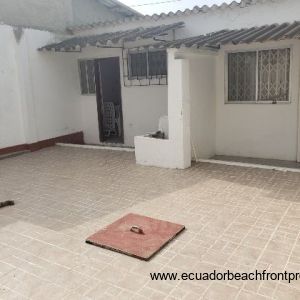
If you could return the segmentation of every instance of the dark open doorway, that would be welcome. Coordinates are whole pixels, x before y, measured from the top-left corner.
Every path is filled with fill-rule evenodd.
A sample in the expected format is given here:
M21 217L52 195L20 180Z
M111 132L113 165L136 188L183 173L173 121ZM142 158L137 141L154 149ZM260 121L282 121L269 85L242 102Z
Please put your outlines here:
M122 108L121 91L120 72L119 57L112 57L95 60L95 71L96 91L97 101L98 117L100 138L100 142L115 143L123 143L124 141L123 125Z

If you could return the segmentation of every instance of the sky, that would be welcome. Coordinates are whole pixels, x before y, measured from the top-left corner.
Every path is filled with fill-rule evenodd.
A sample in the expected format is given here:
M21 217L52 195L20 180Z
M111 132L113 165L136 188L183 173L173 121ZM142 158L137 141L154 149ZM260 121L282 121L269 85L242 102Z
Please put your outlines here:
M234 0L118 0L121 2L129 6L143 14L151 15L155 13L159 14L163 12L166 13L171 12L169 11L175 12L178 10L183 10L187 8L191 9L196 5L200 7L204 5L213 6L211 5L215 4L219 5L223 3L230 3ZM239 2L238 0L235 1Z

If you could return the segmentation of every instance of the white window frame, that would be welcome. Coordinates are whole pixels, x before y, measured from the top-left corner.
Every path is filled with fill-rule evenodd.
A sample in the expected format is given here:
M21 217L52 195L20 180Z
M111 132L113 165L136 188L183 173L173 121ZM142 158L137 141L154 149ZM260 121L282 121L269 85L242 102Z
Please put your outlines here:
M289 81L289 90L288 101L277 101L276 104L290 104L292 101L292 83L293 57L294 49L293 45L282 45L280 46L273 46L261 48L249 48L245 49L225 50L224 53L224 59L225 69L224 67L225 72L224 76L225 80L225 104L274 104L273 100L258 100L258 52L266 50L275 50L290 49L290 58ZM231 53L241 53L243 52L256 52L257 57L256 62L256 99L252 101L233 101L228 99L228 91L229 93L228 86L229 82L228 73L228 55Z

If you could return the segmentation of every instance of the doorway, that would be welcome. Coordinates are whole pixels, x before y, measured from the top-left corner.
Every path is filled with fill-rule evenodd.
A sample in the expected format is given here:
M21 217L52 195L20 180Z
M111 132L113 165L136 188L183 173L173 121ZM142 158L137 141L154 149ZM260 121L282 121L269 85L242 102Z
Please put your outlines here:
M96 92L98 116L99 132L99 136L100 142L113 143L124 143L123 121L122 110L121 87L119 57L109 57L111 58L95 59L95 72Z

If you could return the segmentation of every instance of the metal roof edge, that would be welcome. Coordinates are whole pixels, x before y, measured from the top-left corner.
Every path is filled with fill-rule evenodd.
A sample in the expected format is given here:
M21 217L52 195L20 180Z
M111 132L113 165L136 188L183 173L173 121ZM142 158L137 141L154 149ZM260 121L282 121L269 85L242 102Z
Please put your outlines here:
M68 29L73 32L77 32L85 30L93 29L99 27L113 26L120 25L124 23L129 23L139 21L157 21L161 19L185 15L194 15L202 13L208 13L213 11L229 9L238 8L244 8L261 3L273 1L274 0L241 0L238 2L234 0L230 3L225 3L218 5L215 4L211 6L204 5L200 7L196 6L191 9L179 10L176 12L163 13L159 14L147 15L143 15L140 17L132 17L115 20L114 21L98 22L76 26L69 27Z

